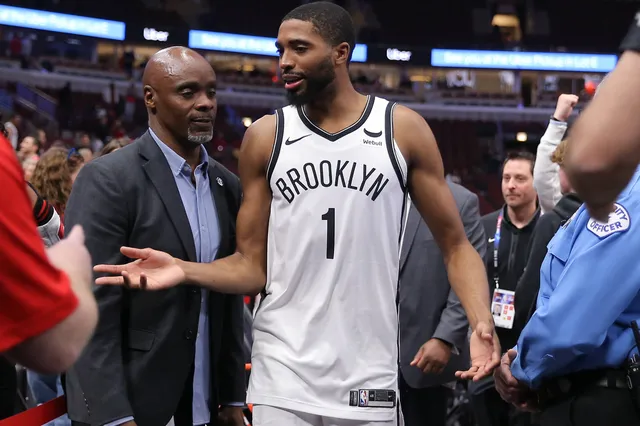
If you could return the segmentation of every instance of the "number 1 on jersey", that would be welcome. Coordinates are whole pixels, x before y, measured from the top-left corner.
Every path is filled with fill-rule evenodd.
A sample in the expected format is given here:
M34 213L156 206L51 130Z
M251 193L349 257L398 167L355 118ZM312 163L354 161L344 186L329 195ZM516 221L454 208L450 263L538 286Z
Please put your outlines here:
M334 259L335 237L335 208L329 208L327 212L321 216L322 220L327 222L327 235L326 258L329 259Z

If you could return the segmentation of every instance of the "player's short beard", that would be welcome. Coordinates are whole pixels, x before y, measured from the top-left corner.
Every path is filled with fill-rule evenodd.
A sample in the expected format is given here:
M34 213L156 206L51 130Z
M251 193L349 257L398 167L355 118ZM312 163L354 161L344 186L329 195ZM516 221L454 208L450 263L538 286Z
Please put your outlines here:
M300 93L287 91L286 95L289 102L293 105L298 106L302 106L327 95L327 91L329 87L334 81L336 77L335 69L330 56L329 56L323 60L314 71L305 73L305 89Z
M201 145L210 142L213 138L213 129L209 132L205 134L193 134L189 128L188 130L187 139L189 142Z

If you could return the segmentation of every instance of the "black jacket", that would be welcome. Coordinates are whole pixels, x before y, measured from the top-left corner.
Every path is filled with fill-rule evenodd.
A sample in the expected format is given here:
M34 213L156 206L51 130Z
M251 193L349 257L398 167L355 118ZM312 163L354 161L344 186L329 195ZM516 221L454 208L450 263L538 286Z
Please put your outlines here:
M495 288L494 278L496 274L493 257L497 220L501 209L503 213L498 250L498 268L497 273L500 289L515 291L518 282L525 268L531 239L540 214L539 208L529 223L522 228L518 228L511 222L504 206L503 208L484 216L482 220L488 242L485 260L491 295ZM515 345L519 334L514 329L496 328L497 333L503 348L509 348ZM516 301L518 297L516 293Z
M67 374L66 387L68 413L71 420L95 426L132 416L138 426L166 425L174 414L182 396L191 398L196 336L201 305L201 288L189 285L181 285L170 289L154 292L137 291L115 286L99 286L94 290L101 316L94 336L75 365ZM119 251L120 246L149 247L163 251L183 260L196 261L196 252L191 229L173 174L161 150L148 132L137 141L111 154L94 160L83 167L76 180L66 208L65 223L68 230L78 223L84 227L86 243L94 264L122 264L128 261ZM218 405L245 401L245 366L242 296L211 292L209 298L211 388L210 396L211 424L216 425ZM209 181L219 220L220 242L217 257L226 257L235 251L235 223L241 197L241 188L237 177L213 160L209 159Z
M560 227L575 213L582 203L577 194L567 194L556 205L553 210L542 216L535 227L525 270L516 287L514 329L519 335L535 310L538 292L540 285L540 270L547 253L547 245Z

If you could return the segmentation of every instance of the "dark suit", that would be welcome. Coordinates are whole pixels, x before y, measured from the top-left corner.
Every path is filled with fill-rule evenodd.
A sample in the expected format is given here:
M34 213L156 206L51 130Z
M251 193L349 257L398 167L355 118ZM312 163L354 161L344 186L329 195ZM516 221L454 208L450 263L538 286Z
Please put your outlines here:
M411 204L401 254L400 286L399 295L401 400L406 426L438 425L444 425L448 390L441 385L455 380L454 371L468 368L469 363L467 338L469 323L457 296L451 288L442 254L431 232L415 207ZM459 185L449 183L466 230L467 237L482 257L486 253L486 242L484 231L480 221L477 196ZM461 355L453 355L444 371L440 375L425 374L417 368L409 365L421 346L432 338L443 340L457 349Z
M171 289L154 292L132 291L122 287L106 286L96 287L95 294L99 306L100 320L93 339L66 378L69 417L75 421L98 425L134 415L137 426L165 426L176 412L180 400L187 401L192 393L195 346L202 292L198 287L182 285ZM85 165L76 180L66 209L65 226L69 231L74 224L81 224L85 230L86 242L94 264L121 264L129 261L119 253L120 246L149 247L166 252L177 258L196 262L196 253L191 228L173 176L163 153L148 132L132 144ZM215 424L219 403L245 402L243 301L241 296L209 292L211 385L210 398L211 423ZM220 245L216 257L227 257L235 251L235 221L241 198L241 189L237 177L210 158L208 174L220 226Z

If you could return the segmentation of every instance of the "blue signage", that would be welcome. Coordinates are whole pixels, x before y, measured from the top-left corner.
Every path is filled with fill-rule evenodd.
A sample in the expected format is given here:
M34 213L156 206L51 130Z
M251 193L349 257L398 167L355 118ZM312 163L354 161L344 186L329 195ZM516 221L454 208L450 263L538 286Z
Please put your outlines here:
M616 55L610 54L584 54L496 51L461 50L443 49L432 49L431 54L431 65L435 67L476 68L511 70L531 70L609 73L616 65L618 59Z
M276 38L254 36L194 30L189 30L189 48L259 55L272 56L279 56L275 46ZM352 56L352 61L357 62L366 62L367 58L367 46L362 44L357 44L354 49Z
M4 25L70 34L115 40L124 40L125 36L125 24L122 22L72 15L16 7L0 5L0 25Z

